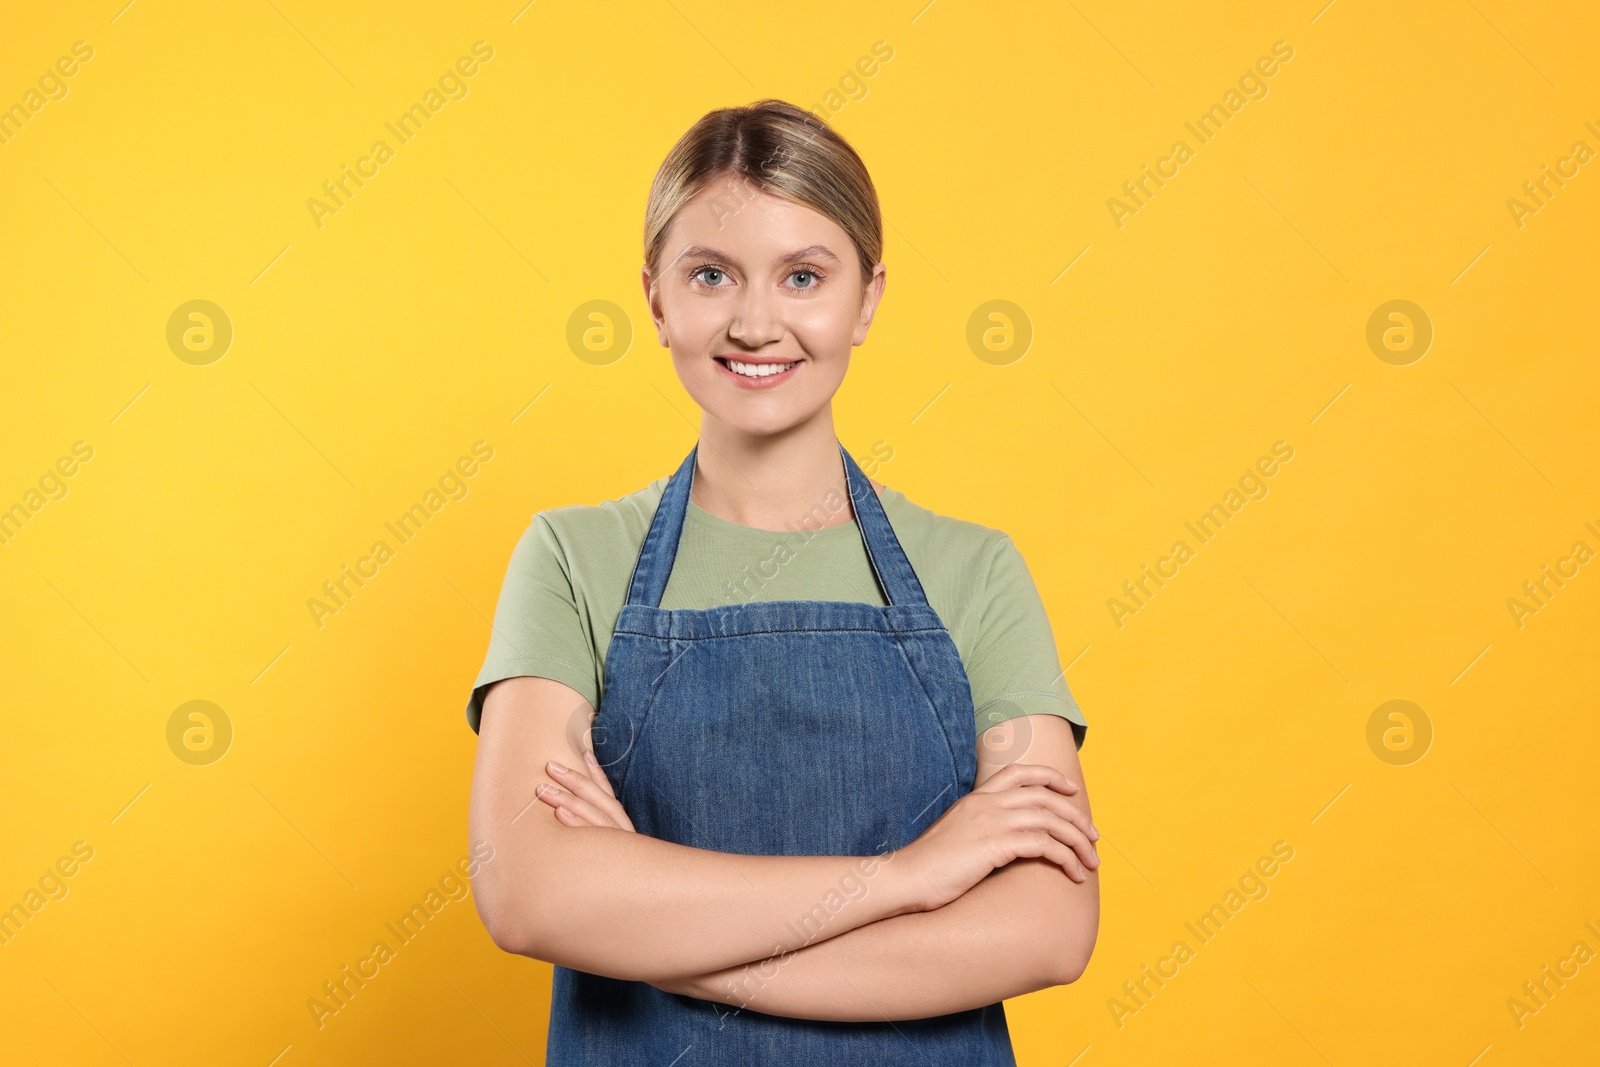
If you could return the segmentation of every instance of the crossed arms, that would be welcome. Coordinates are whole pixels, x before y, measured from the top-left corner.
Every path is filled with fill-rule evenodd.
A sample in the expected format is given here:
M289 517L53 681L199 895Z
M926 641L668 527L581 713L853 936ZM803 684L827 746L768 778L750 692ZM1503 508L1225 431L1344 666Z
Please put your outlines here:
M481 868L472 886L480 917L500 948L596 974L637 981L730 1006L790 1017L847 1021L922 1018L972 1008L1075 980L1087 964L1099 926L1098 872L1091 866L1075 882L1058 862L1043 857L1012 859L945 904L929 907L924 880L905 863L906 848L884 857L750 856L714 852L662 841L617 826L610 815L620 812L602 772L585 758L592 707L576 691L554 680L521 676L496 683L485 697L469 817L471 841L492 844L495 859ZM980 741L977 787L1011 763L1048 766L1080 786L1068 800L1089 815L1089 804L1070 724L1059 716L1031 715L1007 720L985 731ZM564 775L546 770L550 759L570 768Z

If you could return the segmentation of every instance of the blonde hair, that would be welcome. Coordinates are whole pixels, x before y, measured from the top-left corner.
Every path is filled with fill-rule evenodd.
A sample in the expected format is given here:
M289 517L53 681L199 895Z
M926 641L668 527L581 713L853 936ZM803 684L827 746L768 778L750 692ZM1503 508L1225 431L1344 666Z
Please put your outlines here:
M644 257L653 277L657 274L667 230L678 212L707 186L726 177L740 178L756 189L815 210L836 222L855 243L865 285L883 251L882 221L876 190L861 158L840 135L815 115L780 99L767 98L747 106L715 109L698 120L669 151L653 180L645 212Z

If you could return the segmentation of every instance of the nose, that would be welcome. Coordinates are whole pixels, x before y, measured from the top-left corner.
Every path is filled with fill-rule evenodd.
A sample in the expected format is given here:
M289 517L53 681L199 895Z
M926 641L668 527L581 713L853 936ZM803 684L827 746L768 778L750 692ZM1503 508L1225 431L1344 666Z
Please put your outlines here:
M728 334L748 348L757 349L774 340L781 338L783 330L775 299L771 294L757 286L748 286L741 291L735 304Z

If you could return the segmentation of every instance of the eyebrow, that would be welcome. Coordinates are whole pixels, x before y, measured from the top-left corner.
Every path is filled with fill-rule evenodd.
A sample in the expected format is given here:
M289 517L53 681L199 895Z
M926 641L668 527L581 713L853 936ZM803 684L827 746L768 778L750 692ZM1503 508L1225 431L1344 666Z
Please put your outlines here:
M728 262L737 267L741 266L735 257L716 249L702 245L692 245L683 251L673 264L685 258L705 258ZM825 246L815 244L792 252L781 258L780 262L790 262L801 259L813 258L826 259L837 265L842 265L838 257Z

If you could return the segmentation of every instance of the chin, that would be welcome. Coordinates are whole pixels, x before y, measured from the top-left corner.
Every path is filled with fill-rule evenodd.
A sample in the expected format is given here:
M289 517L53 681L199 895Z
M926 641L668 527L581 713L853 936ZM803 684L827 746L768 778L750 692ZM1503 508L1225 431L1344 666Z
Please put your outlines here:
M748 437L755 438L775 436L791 429L800 424L804 420L789 414L776 414L769 417L752 417L748 411L732 417L712 412L707 413L735 431Z
M700 405L705 415L742 434L754 438L772 436L783 433L807 422L822 409L798 408L790 400L781 404L763 405Z

